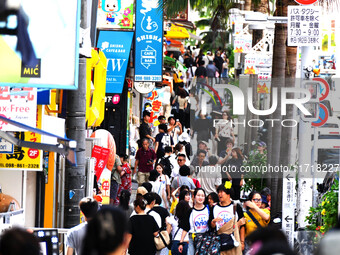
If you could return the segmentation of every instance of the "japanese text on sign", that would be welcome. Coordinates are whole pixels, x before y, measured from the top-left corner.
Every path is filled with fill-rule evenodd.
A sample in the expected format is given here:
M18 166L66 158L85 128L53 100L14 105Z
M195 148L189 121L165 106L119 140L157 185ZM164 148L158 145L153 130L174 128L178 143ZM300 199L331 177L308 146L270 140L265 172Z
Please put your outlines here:
M321 35L320 28L320 24L321 16L320 18L321 11L320 7L316 6L288 6L288 46L318 46L321 44L321 40L320 35Z

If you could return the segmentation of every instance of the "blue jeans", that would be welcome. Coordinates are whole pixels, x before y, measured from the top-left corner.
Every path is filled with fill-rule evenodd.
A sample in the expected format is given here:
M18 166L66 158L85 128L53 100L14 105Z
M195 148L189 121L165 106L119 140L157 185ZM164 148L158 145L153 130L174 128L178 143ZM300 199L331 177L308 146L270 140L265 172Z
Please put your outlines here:
M188 251L188 255L193 255L195 254L195 250L194 241L192 238L192 233L189 233L189 240Z
M188 245L189 244L185 242L183 248L183 252L181 253L179 253L178 248L179 241L174 241L172 242L171 253L173 255L187 255Z
M116 198L118 193L118 191L120 184L118 184L115 180L111 179L110 192L110 200L113 199L113 202Z

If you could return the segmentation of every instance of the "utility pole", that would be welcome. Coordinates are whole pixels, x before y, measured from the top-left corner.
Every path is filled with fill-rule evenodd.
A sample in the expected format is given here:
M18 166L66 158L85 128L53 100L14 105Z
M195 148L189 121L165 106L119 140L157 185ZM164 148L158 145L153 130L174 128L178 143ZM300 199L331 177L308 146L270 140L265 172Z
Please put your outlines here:
M65 195L64 199L65 203L64 214L64 227L69 228L79 224L80 215L80 211L78 206L79 202L85 195L86 178L85 173L86 157L85 159L86 118L85 120L86 108L86 58L82 57L79 60L79 69L78 90L69 90L67 94L66 121L66 133L68 138L77 141L76 156L77 162L77 166L73 166L68 162L66 162L65 177ZM81 27L85 29L88 26L87 21L87 0L81 0Z

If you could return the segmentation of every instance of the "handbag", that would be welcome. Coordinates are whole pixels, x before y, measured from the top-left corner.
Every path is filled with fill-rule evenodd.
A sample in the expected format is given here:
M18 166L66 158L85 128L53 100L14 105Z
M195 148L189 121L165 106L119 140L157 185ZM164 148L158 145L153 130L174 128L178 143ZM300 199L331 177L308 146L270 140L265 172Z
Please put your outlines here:
M158 252L164 248L169 246L171 241L169 233L165 230L161 231L159 231L157 236L155 237L154 238L155 245Z
M220 254L220 236L215 232L207 232L203 233L197 233L195 236L194 241L195 251L195 255L203 255Z
M233 221L228 222L219 229L220 243L221 245L220 250L223 251L227 251L239 246L241 244L235 239L234 234L236 226L236 218L235 214L236 210L236 204L234 204L233 207L233 215L234 213Z

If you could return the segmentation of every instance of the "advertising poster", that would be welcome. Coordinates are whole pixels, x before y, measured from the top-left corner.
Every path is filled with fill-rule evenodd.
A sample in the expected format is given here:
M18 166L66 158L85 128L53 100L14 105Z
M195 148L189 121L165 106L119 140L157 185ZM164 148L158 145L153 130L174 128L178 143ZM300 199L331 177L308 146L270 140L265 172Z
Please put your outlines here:
M37 89L32 87L28 88L20 88L0 87L0 115L7 118L21 123L32 127L36 127L37 116L36 118L37 106ZM21 131L23 130L0 120L0 131Z
M234 41L234 52L237 53L249 53L252 48L252 37L251 35L243 34L245 35L238 34L240 35L236 35Z
M162 69L163 47L163 12L159 8L159 0L136 0L136 39L135 47L136 45L135 54L135 81L157 82L162 81Z
M34 149L25 147L15 146L14 147L13 153L0 154L0 170L23 170L38 171L42 171L43 167L43 154L41 150ZM29 132L14 132L14 136L19 139L24 140L30 142L41 143L41 135L37 133ZM42 117L42 107L40 105L36 111L36 124L35 124L37 128L41 129Z
M78 54L79 42L80 0L75 1L61 0L21 0L21 9L15 9L12 15L8 15L5 19L7 23L6 31L0 34L0 86L23 87L53 88L60 89L76 89L78 85L78 80L79 52ZM19 26L21 32L18 33Z
M133 16L134 18L134 0L98 0L97 23L97 27L101 29L103 28L108 29L132 29L134 21Z
M123 87L124 85L126 72L129 61L130 50L133 36L133 32L113 31L100 31L97 46L99 48L103 51L107 59L107 64L106 87L106 93L122 93Z

